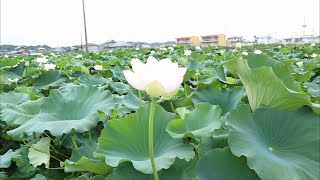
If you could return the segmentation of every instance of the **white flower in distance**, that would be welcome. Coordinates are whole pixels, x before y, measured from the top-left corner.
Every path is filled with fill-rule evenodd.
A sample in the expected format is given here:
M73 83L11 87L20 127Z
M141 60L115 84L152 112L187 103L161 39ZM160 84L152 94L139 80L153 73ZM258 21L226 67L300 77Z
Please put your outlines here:
M95 65L94 68L95 70L100 71L104 68L103 67L102 65Z
M152 51L151 50L150 55L155 54L155 51Z
M114 50L109 50L108 53L112 53L113 51Z
M14 83L15 83L20 79L16 78L14 79L8 78L8 81Z
M247 56L248 54L249 53L245 51L241 53L243 54L241 55L243 55Z
M296 63L296 65L302 68L303 68L303 61L300 61Z
M139 50L139 48L134 48L137 50Z
M201 47L200 46L196 46L196 48L197 50L201 50Z
M49 60L45 57L40 57L36 59L36 62L41 63L47 63L48 61Z
M43 65L44 70L49 71L47 70L54 69L55 69L56 65L51 63L49 64L44 64L44 67Z
M76 57L77 59L81 59L82 57L81 53L80 55L79 53Z
M260 50L255 50L254 53L257 54L261 54L263 52Z
M312 42L311 46L315 46L317 44L313 43Z
M152 97L157 97L161 96L164 98L169 98L175 95L179 90L180 84L182 83L184 75L187 69L185 68L179 68L177 63L172 63L170 59L163 59L159 61L151 56L147 60L146 64L142 63L139 59L132 59L131 63L132 65L133 72L129 70L124 70L123 72L126 79L134 88L138 90L145 91Z
M236 49L237 48L241 48L242 44L238 42L238 43L235 44Z
M310 56L313 58L317 57L317 54L314 53Z
M184 50L184 55L186 56L190 56L192 53L192 51L190 50Z
M175 49L172 47L168 47L169 50L172 51Z

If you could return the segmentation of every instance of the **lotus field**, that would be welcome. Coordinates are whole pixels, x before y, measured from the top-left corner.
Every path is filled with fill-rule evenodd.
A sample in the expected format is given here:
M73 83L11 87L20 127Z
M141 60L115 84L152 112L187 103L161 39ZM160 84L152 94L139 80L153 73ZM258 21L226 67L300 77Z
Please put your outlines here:
M46 179L113 180L249 180L253 179L274 180L320 180L320 131L320 44L288 45L258 45L233 48L229 47L186 47L182 46L142 49L117 49L99 52L83 52L21 56L0 57L0 135L0 179L25 179L42 180Z

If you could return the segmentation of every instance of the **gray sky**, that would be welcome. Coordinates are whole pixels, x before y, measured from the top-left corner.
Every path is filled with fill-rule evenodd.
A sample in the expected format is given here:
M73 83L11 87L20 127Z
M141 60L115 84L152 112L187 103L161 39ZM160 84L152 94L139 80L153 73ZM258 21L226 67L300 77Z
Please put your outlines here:
M85 0L87 21L88 41L95 43L102 43L108 40L141 41L151 42L174 41L174 37L196 35L196 36L222 33L228 36L237 35L242 35L245 37L249 37L253 35L265 35L270 34L276 38L301 35L303 31L302 26L305 17L306 26L306 34L314 34L319 35L319 0L196 0L118 0L114 1L106 0ZM60 46L80 44L80 38L81 32L84 38L81 0L1 0L1 44L29 45L46 44L53 46Z

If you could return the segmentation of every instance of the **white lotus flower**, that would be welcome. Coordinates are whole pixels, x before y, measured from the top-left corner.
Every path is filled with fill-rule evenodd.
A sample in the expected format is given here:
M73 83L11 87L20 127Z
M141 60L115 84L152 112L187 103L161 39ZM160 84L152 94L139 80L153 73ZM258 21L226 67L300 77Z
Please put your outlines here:
M112 53L113 51L114 50L109 50L108 53Z
M129 70L124 70L123 72L125 77L129 84L133 86L134 88L142 91L146 91L151 97L157 97L161 96L164 98L169 98L175 95L179 90L181 82L182 83L184 75L187 69L185 68L179 68L177 63L172 63L170 59L163 59L159 61L151 56L147 60L147 64L143 64L139 59L132 59L131 63L132 65L133 72Z
M168 47L169 50L172 51L175 49L172 47Z
M186 56L190 56L192 53L192 51L190 50L184 50L184 55Z
M44 68L43 66L44 70L46 70L47 71L51 69L55 69L56 65L51 63L49 64L44 64Z
M196 48L197 50L201 50L201 47L200 46L196 46Z
M313 58L316 58L317 56L318 55L314 53L310 56Z
M243 55L247 56L248 54L249 53L245 51L241 53L243 54L241 55Z
M5 54L4 58L8 58L10 56L6 55Z
M83 57L81 54L78 54L78 56L77 54L75 58L80 59Z
M44 56L45 57L40 57L36 59L36 62L41 63L47 63L48 61L48 59Z
M139 48L135 48L135 50L139 50Z
M95 70L100 71L104 68L103 67L102 65L95 65L94 68Z
M263 52L260 50L255 50L254 53L257 54L261 54Z
M303 68L303 61L298 61L300 62L296 62L296 65L302 68Z
M311 46L315 46L317 44L313 43L312 42Z
M14 79L8 78L8 81L14 83L18 82L19 79L17 78Z
M152 51L151 50L150 55L155 54L155 51Z
M167 51L167 48L163 47L164 48L160 48L160 50Z

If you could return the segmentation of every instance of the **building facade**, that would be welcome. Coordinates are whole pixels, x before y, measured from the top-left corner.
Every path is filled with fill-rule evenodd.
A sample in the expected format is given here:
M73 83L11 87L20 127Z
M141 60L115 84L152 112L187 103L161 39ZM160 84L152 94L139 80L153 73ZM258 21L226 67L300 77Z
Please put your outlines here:
M232 37L228 37L227 40L227 44L230 45L234 45L238 43L242 43L243 41L243 40L242 36L230 36Z
M223 34L219 34L217 35L211 35L201 36L201 39L200 44L202 47L207 46L225 46L226 44L226 36Z
M200 45L199 38L200 37L195 36L192 36L188 37L184 37L176 38L177 42L177 44L183 45L187 45L198 46Z

